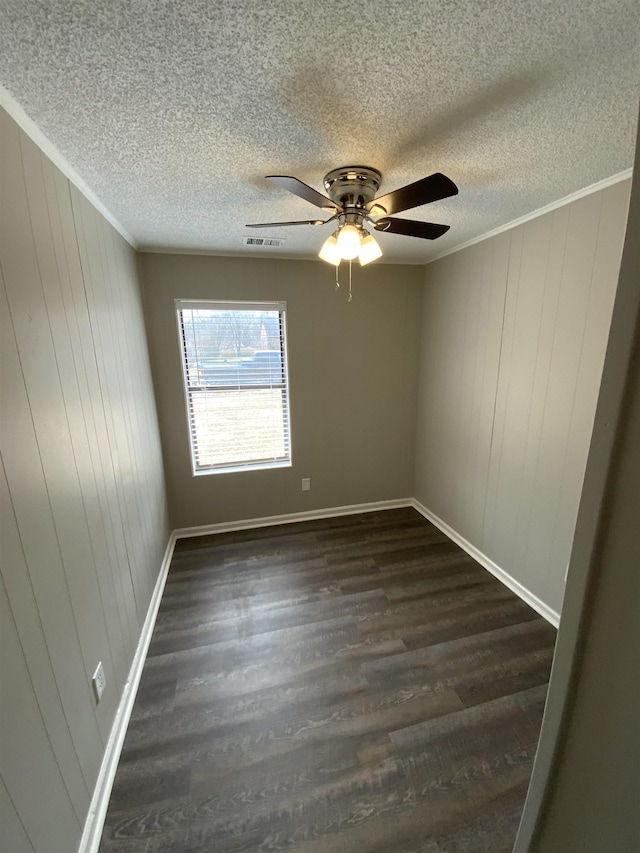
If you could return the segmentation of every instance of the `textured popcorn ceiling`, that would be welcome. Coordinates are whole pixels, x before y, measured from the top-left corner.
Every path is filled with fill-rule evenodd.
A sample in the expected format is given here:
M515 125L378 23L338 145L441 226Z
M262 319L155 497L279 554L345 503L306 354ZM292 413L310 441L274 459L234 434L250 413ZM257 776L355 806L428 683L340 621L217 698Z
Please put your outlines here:
M640 82L640 4L635 0L372 0L351 4L329 0L29 0L0 0L0 81L141 247L292 256L314 256L331 226L248 230L243 223L317 217L319 209L268 184L264 174L293 174L321 191L324 173L345 164L372 165L383 172L382 193L440 170L459 184L460 196L400 214L407 217L451 224L451 232L434 242L387 234L378 235L387 260L421 262L631 166ZM255 233L287 238L283 249L248 249L241 238Z

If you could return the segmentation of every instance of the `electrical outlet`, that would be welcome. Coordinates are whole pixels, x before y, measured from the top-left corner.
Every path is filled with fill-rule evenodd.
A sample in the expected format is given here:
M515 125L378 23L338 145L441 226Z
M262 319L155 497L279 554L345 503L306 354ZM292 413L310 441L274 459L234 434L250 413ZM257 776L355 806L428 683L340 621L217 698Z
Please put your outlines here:
M302 491L310 491L311 486L310 485L310 478L303 478L301 482L302 482Z
M103 666L100 661L92 678L92 685L96 702L99 703L106 687L106 681Z

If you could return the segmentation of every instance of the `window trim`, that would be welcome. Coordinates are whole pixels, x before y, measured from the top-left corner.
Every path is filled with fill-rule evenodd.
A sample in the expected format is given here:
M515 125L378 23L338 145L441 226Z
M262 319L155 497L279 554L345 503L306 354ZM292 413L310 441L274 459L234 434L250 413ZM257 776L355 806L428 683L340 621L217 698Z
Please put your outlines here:
M287 305L285 301L235 301L211 299L185 299L175 298L174 304L177 332L180 368L182 376L186 422L192 473L194 477L216 474L233 473L292 467L292 439L291 432L289 375L287 337ZM197 310L278 311L280 318L280 342L284 380L282 390L284 394L282 413L286 428L285 440L288 451L287 457L282 459L212 465L207 467L197 467L195 446L191 420L190 392L188 381L181 311L190 309ZM240 386L232 386L227 390L241 390ZM253 391L262 386L252 385Z

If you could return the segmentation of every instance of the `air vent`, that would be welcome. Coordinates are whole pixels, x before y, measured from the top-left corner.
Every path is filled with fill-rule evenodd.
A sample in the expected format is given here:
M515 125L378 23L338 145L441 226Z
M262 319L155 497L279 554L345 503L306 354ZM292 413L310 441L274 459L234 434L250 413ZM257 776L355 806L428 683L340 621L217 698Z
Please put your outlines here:
M285 242L284 238L251 237L250 237L244 237L243 239L244 245L258 247L279 247L283 246Z

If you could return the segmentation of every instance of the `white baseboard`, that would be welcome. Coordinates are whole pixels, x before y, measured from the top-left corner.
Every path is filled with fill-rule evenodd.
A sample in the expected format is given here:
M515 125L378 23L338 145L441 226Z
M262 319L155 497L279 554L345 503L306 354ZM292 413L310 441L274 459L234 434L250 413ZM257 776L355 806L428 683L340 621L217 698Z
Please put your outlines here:
M559 615L441 519L413 498L407 498L330 508L178 529L171 533L137 648L112 728L85 825L78 853L97 853L114 778L156 619L175 545L177 539L212 534L369 512L405 507L412 507L437 527L448 537L553 625L558 627Z
M411 506L411 499L407 498L303 512L174 530L170 535L159 574L149 606L137 648L114 720L85 823L78 853L97 853L99 847L110 796L123 744L133 707L175 546L175 542L179 538L253 528L342 515Z
M110 796L125 736L133 707L164 588L175 545L175 533L171 533L137 647L111 730L80 843L78 853L97 853L100 842Z
M560 615L546 604L503 569L440 518L413 498L410 503L420 514L436 526L449 538L457 544L474 559L541 615L545 619L557 628L560 620Z
M329 508L229 522L177 529L173 532L176 539L256 528L326 518L412 506L415 506L412 498L400 499Z

